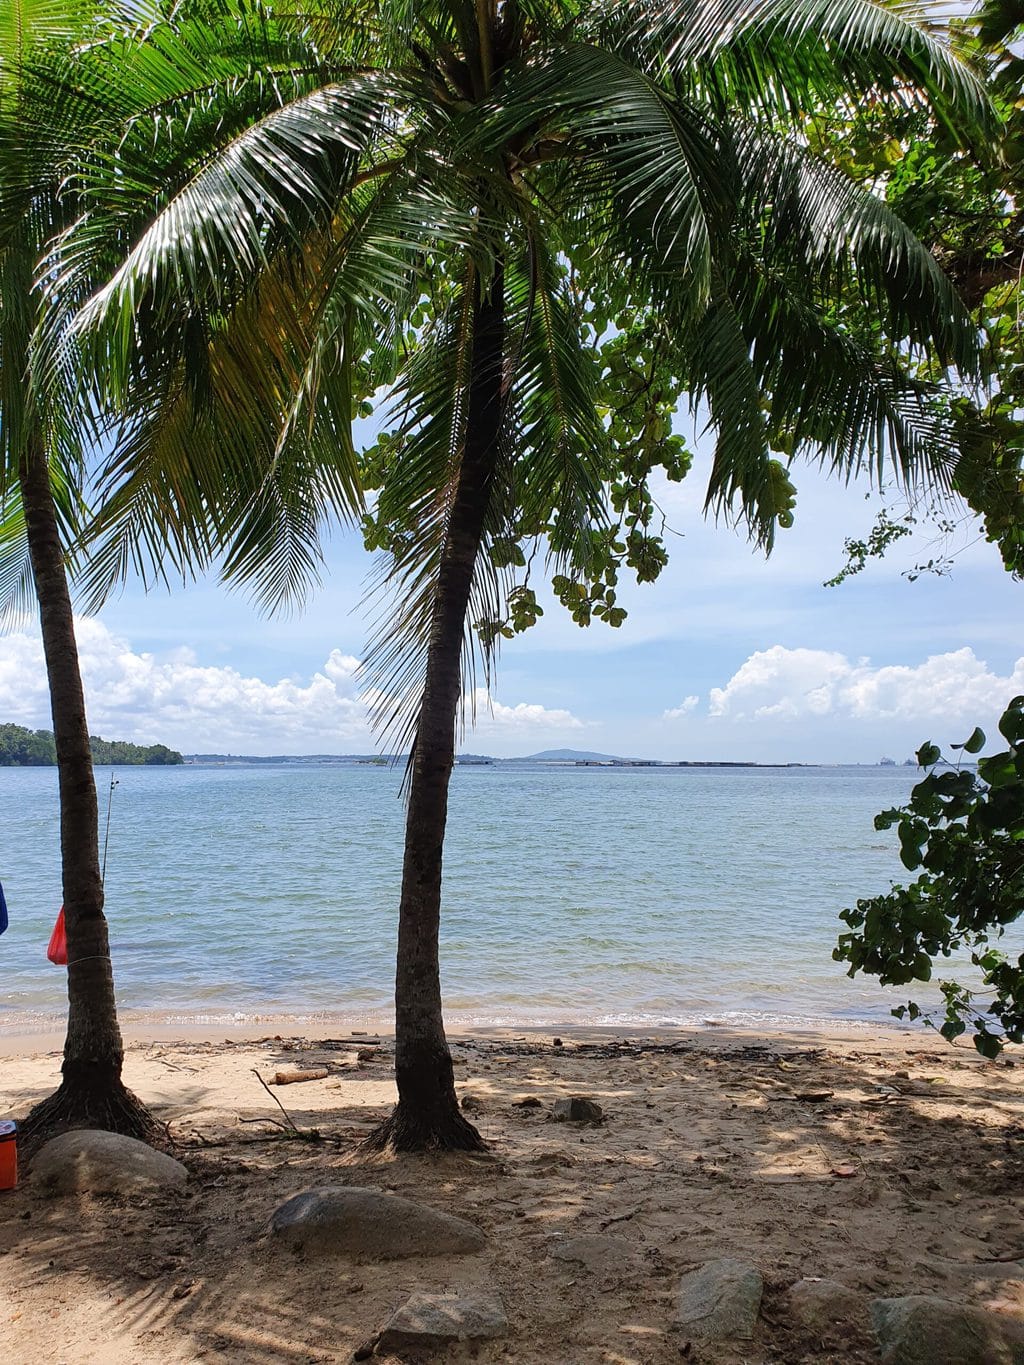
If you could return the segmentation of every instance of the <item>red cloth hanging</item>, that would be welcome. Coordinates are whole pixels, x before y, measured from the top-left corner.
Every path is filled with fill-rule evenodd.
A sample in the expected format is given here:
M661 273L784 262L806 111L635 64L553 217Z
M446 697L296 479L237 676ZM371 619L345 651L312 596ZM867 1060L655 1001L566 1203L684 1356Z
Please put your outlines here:
M64 907L62 906L58 915L47 949L47 958L55 965L66 966L68 962Z

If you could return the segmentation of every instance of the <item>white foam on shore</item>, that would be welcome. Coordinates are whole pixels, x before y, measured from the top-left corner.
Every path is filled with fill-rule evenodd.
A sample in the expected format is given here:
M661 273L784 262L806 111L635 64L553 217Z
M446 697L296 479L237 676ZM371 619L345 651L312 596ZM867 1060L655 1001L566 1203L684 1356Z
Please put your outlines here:
M623 1011L598 1014L567 1011L452 1011L445 1013L446 1025L453 1031L528 1029L532 1030L585 1029L590 1028L623 1032L732 1029L769 1032L870 1033L882 1029L902 1032L911 1027L899 1021L759 1011L682 1012L665 1014ZM380 1012L366 1014L320 1011L261 1012L257 1011L143 1011L124 1009L119 1018L125 1035L135 1039L167 1035L177 1029L189 1034L263 1030L274 1032L305 1030L352 1032L393 1032L393 1014ZM64 1033L64 1016L21 1011L2 1016L4 1038L58 1035Z

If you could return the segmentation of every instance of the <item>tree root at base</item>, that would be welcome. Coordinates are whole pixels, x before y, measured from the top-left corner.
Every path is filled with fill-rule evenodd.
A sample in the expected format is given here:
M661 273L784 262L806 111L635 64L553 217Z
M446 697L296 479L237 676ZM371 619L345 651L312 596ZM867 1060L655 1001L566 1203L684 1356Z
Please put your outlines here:
M421 1114L411 1113L400 1103L386 1120L367 1135L359 1145L358 1151L369 1153L396 1152L421 1153L456 1151L478 1152L488 1150L488 1145L474 1126L455 1107L442 1113Z
M143 1103L118 1080L100 1087L69 1082L66 1078L54 1093L38 1103L19 1125L19 1144L29 1155L50 1139L72 1129L99 1129L138 1139L154 1146L167 1147L169 1143L167 1131L152 1115Z

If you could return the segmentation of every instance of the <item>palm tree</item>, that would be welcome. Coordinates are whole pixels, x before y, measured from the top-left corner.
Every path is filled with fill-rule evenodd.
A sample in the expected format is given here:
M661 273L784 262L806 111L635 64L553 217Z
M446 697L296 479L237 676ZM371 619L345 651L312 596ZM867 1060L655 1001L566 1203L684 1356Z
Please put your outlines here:
M443 1025L438 950L443 844L456 729L478 651L484 665L527 599L514 575L528 542L541 544L565 600L595 601L597 582L653 541L638 511L626 546L616 540L608 498L625 465L636 488L678 452L663 431L668 396L684 391L716 430L708 506L744 519L764 547L787 516L792 489L773 449L801 452L846 476L892 462L901 477L948 481L956 454L913 367L924 356L969 373L976 343L964 310L930 256L881 202L809 152L804 121L833 100L929 101L943 119L988 117L976 80L904 5L875 0L350 0L307 0L303 6L186 0L110 62L92 53L71 79L131 96L132 112L115 147L82 160L76 185L84 209L49 264L53 298L79 307L73 331L126 428L98 480L104 507L94 528L88 581L99 600L130 563L145 574L184 573L223 550L228 577L249 581L265 606L281 602L315 572L318 528L331 509L358 516L361 484L348 426L355 405L377 391L389 392L393 427L364 461L363 480L379 490L368 534L384 551L383 587L391 600L366 665L379 720L391 743L411 744L396 986L396 1108L372 1141L402 1149L475 1148L481 1138L459 1113ZM651 363L624 416L607 408L623 370L606 359L622 347ZM603 588L602 611L615 623L614 599Z
M36 287L37 271L50 235L66 223L59 164L89 122L86 110L60 127L55 120L40 137L31 137L33 98L52 53L98 29L95 6L66 0L11 0L0 17L0 597L15 616L34 596L38 606L49 689L59 777L61 860L68 956L68 1022L60 1088L34 1108L22 1128L33 1142L67 1126L99 1127L142 1137L155 1131L153 1118L122 1082L123 1046L117 1016L99 859L97 801L68 578L67 545L74 537L82 508L77 494L85 446L94 432L89 409L68 371L55 370L44 382L33 364L33 335L40 318L43 297Z

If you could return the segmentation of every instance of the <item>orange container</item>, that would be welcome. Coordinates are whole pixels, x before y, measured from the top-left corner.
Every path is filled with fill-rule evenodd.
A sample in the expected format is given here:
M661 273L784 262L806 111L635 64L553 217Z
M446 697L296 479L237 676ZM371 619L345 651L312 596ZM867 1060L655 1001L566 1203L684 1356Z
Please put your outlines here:
M17 1186L17 1125L12 1121L1 1121L0 1126L0 1191L12 1189Z

